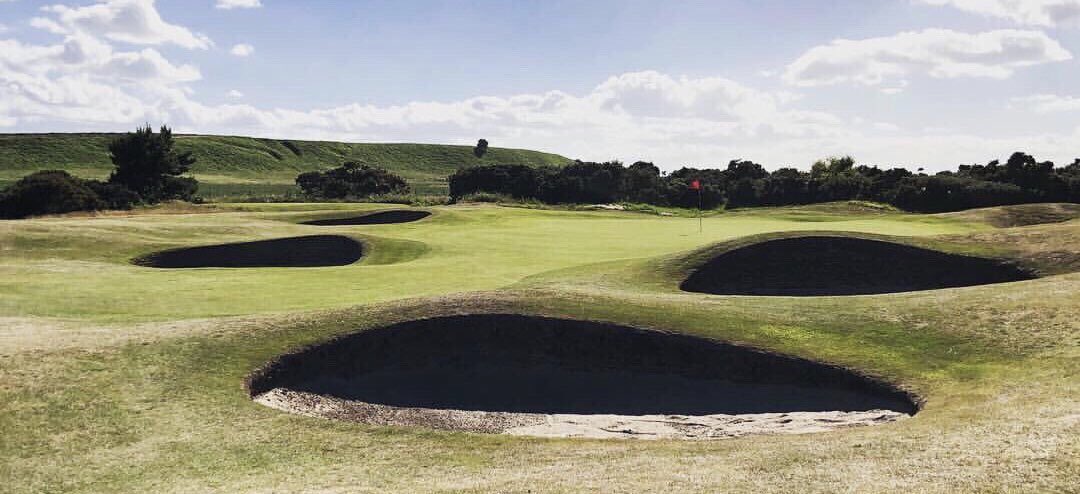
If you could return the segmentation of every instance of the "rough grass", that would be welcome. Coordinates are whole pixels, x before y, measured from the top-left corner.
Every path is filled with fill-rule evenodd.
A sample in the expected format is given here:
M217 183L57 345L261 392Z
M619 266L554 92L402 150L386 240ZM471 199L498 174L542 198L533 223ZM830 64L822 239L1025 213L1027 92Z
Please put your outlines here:
M191 151L197 159L192 171L202 184L200 193L210 199L295 194L294 180L298 173L335 167L350 159L384 167L406 178L418 194L444 194L448 192L446 177L462 166L490 163L560 166L569 162L567 158L553 154L519 149L490 148L483 161L475 157L470 146L401 143L387 144L261 139L244 137L179 135L176 147L181 151ZM0 182L9 182L34 171L45 169L62 169L87 178L104 178L112 169L105 146L116 134L0 134Z
M614 212L548 211L475 206L439 208L425 222L354 229L388 258L340 268L318 268L316 277L279 269L147 272L126 264L127 257L165 247L310 233L299 221L379 206L270 204L229 206L211 214L142 214L88 218L59 218L0 223L0 438L0 474L5 492L582 492L1069 492L1080 474L1080 322L1080 276L1053 261L1077 254L1078 221L996 230L984 223L887 212L811 211L828 221L804 222L772 209L706 217L704 234L697 234L697 220ZM927 399L924 410L912 419L881 426L797 436L758 436L712 442L551 440L367 426L285 414L250 402L240 383L250 372L281 353L347 333L420 317L479 312L518 313L608 321L710 337L850 367L902 384ZM1055 274L1038 280L977 287L858 297L726 297L678 292L678 280L661 281L653 268L685 265L687 253L714 243L769 232L812 229L892 235L955 252L988 252L1037 261Z
M1003 228L1065 222L1074 219L1080 218L1080 204L1070 203L1048 203L1044 204L1027 204L976 209L951 213L945 213L938 216L960 219L968 221L983 221L996 227Z

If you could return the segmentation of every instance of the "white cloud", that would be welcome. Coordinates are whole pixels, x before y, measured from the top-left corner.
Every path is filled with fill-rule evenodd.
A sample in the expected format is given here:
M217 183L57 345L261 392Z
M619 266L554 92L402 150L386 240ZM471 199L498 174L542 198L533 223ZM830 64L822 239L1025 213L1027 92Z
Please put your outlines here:
M958 9L991 17L1007 19L1020 24L1051 27L1062 25L1080 25L1080 0L915 0L921 3L938 6L950 6Z
M1080 97L1053 95L1055 94L1038 94L1029 96L1013 98L1010 102L1009 107L1016 109L1029 109L1039 113L1054 113L1063 112L1080 111Z
M252 45L244 43L233 45L233 47L230 50L230 54L240 57L246 57L254 53L255 49Z
M237 9L244 9L259 8L263 6L260 0L217 0L215 8L228 10Z
M171 124L177 131L304 139L470 143L483 136L498 146L543 149L585 159L654 160L669 169L688 164L702 166L722 164L733 158L753 159L772 166L804 166L823 155L852 153L867 162L894 165L898 156L913 165L950 167L984 157L989 160L1022 148L1046 159L1064 160L1080 146L1080 130L1066 135L1032 131L1032 135L992 140L948 129L933 133L910 131L893 123L831 114L808 106L796 93L757 88L723 77L680 77L651 71L617 74L576 95L557 90L506 96L480 96L450 101L416 101L399 105L352 104L320 109L261 108L242 103L243 94L235 89L225 94L235 101L214 106L200 101L188 85L202 76L196 67L171 61L153 47L124 48L115 45L117 29L91 29L58 14L53 18L40 18L36 24L59 35L49 44L29 44L14 40L0 40L0 126L21 130L124 130L146 122ZM984 64L1024 63L1045 47L1037 46L1026 52L1007 49L1004 54L922 47L936 54L945 53L953 65L966 56ZM904 60L901 73L876 86L884 92L903 88L909 75L932 70L942 63L918 64Z
M212 41L206 36L195 33L184 27L168 23L162 19L156 8L153 0L108 0L88 6L72 7L61 5L43 6L42 11L53 15L52 19L40 17L32 19L31 24L54 33L64 35L73 35L82 34L126 43L152 45L173 44L191 49L205 49L212 46Z
M1072 54L1055 41L1039 31L1001 30L972 34L943 29L928 29L923 31L905 32L893 36L858 40L839 40L810 49L788 66L783 77L787 83L803 87L830 85L843 83L874 86L898 81L902 88L909 76L922 75L938 78L972 77L1002 79L1010 77L1017 68L1072 59Z
M176 65L170 62L154 49L148 48L135 52L115 52L112 47L93 38L81 35L66 37L62 44L43 46L22 44L16 40L0 40L0 81L5 78L17 81L29 77L35 77L44 81L64 75L81 75L117 81L136 81L144 83L174 84L198 80L202 77L197 68L190 65Z

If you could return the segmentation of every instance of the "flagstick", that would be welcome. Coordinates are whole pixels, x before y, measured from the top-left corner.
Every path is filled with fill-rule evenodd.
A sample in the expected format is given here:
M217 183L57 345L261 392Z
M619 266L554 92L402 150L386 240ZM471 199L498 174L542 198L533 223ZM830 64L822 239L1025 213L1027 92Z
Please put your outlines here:
M703 222L702 199L702 188L699 186L698 190L699 194L699 234L703 233Z

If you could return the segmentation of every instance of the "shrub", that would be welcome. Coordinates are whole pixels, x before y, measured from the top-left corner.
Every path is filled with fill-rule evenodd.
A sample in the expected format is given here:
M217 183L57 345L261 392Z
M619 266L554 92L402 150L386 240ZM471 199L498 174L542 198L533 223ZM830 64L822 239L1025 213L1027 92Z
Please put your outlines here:
M123 186L118 184L94 180L87 180L83 183L96 194L104 205L104 209L126 210L141 202L139 195Z
M91 211L103 209L107 206L85 182L61 170L47 170L33 173L21 179L0 193L0 216L7 218L24 218L29 216L66 213L76 211Z
M355 162L346 162L343 166L322 172L308 172L300 174L296 179L296 183L308 197L319 199L354 199L365 198L376 195L407 194L411 191L408 183L400 177L384 169Z

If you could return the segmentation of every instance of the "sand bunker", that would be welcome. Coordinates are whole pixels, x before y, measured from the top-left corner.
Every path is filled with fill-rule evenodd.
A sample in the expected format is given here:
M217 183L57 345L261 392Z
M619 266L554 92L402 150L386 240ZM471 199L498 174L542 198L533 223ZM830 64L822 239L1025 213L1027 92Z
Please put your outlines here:
M175 249L150 254L134 259L133 263L143 266L159 268L191 268L214 267L232 268L249 267L300 267L341 266L354 263L363 257L363 247L361 243L349 237L330 235L306 236Z
M276 360L251 376L247 387L258 402L294 413L380 425L411 425L463 431L566 437L716 438L754 433L807 432L895 420L916 412L917 406L909 395L889 385L837 367L700 338L602 323L510 315L470 315L418 320L354 334Z
M735 249L715 257L692 274L680 287L686 291L726 295L765 295L810 296L875 294L959 287L1033 279L1035 275L1013 265L995 260L951 254L896 243L847 237L821 236L808 236L767 241Z
M369 225L392 224L414 222L425 218L431 215L429 211L407 210L391 210L387 211L380 211L359 216L308 221L301 224L320 226L346 226Z

